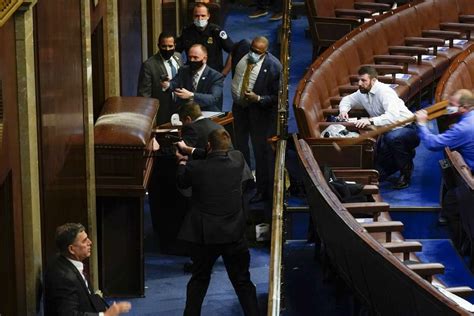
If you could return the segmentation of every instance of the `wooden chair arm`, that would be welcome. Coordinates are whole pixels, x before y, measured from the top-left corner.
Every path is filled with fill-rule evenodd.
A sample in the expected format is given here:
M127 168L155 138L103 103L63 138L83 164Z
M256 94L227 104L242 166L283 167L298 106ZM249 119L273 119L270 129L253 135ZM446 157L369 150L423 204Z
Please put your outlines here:
M378 12L382 13L385 11L389 11L392 7L388 4L383 3L367 2L354 2L354 8L360 10L368 10L374 12Z
M403 253L403 260L409 260L410 253L413 252L418 252L422 250L422 244L418 242L414 241L404 241L400 242L392 242L382 243L382 246L388 250L393 253Z
M405 44L409 46L412 45L420 45L424 47L431 47L444 46L445 43L443 39L431 37L406 37L405 40Z
M439 263L417 263L415 264L407 264L407 267L420 276L430 282L434 274L444 274L445 269L444 265L443 265Z
M374 222L378 221L378 217L381 212L388 212L390 208L389 204L385 202L358 202L354 203L342 203L342 204L350 214L363 214L372 215Z
M404 226L402 222L398 221L380 221L378 222L366 223L362 224L362 227L369 233L384 233L386 234L386 238L385 242L389 244L392 240L392 232L399 232L403 231Z
M474 23L474 15L459 15L459 21L463 23Z
M461 297L467 297L471 295L474 291L471 287L467 286L460 286L456 287L448 287L444 289L452 293Z
M377 194L379 193L379 189L378 185L369 184L365 184L363 188L362 189L362 194L366 195L370 195Z
M356 17L361 19L362 20L365 18L371 18L372 16L372 12L367 10L346 9L335 9L335 13L336 17Z
M338 88L340 96L353 93L357 91L358 90L358 86L354 85L343 85L345 86L339 86Z

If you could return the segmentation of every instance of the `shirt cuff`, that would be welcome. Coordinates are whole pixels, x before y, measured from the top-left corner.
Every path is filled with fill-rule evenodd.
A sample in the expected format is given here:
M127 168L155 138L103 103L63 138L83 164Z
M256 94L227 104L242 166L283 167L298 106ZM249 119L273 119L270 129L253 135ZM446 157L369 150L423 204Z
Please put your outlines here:
M99 316L104 316L105 315L104 312L99 312Z

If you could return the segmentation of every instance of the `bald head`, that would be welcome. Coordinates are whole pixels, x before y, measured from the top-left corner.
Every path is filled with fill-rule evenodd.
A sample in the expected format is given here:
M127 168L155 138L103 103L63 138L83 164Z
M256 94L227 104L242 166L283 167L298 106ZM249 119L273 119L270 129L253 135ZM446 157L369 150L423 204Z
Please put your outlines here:
M459 89L450 96L449 99L450 104L454 106L458 106L462 105L460 103L461 98L470 98L474 97L473 93L471 90L465 89Z
M251 46L251 50L259 54L262 54L268 51L269 42L267 38L263 36L256 36L252 41Z

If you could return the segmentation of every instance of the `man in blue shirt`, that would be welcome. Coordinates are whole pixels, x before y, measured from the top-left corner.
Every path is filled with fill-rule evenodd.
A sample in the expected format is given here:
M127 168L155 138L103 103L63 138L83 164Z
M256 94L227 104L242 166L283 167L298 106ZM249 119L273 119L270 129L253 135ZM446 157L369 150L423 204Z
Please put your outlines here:
M427 112L425 110L421 110L416 113L416 118L419 129L418 129L420 138L425 147L433 151L442 150L446 147L456 150L461 154L466 162L473 171L474 169L474 111L470 111L474 108L474 98L472 96L463 96L460 98L458 106L451 104L449 108L451 113L457 113L461 114L460 120L449 129L443 133L438 135L432 134L426 125L428 118Z

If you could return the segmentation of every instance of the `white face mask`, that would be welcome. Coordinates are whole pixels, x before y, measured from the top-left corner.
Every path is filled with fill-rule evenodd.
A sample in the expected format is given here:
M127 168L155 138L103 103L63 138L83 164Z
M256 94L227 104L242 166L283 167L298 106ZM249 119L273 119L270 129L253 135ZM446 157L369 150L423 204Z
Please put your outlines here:
M196 27L201 28L205 28L207 26L208 22L208 20L206 20L194 19L194 23Z
M261 55L258 54L252 51L251 50L248 54L248 59L250 63L257 63L259 60L261 56Z
M446 107L447 113L448 114L454 114L459 112L459 107L455 106L448 106Z

